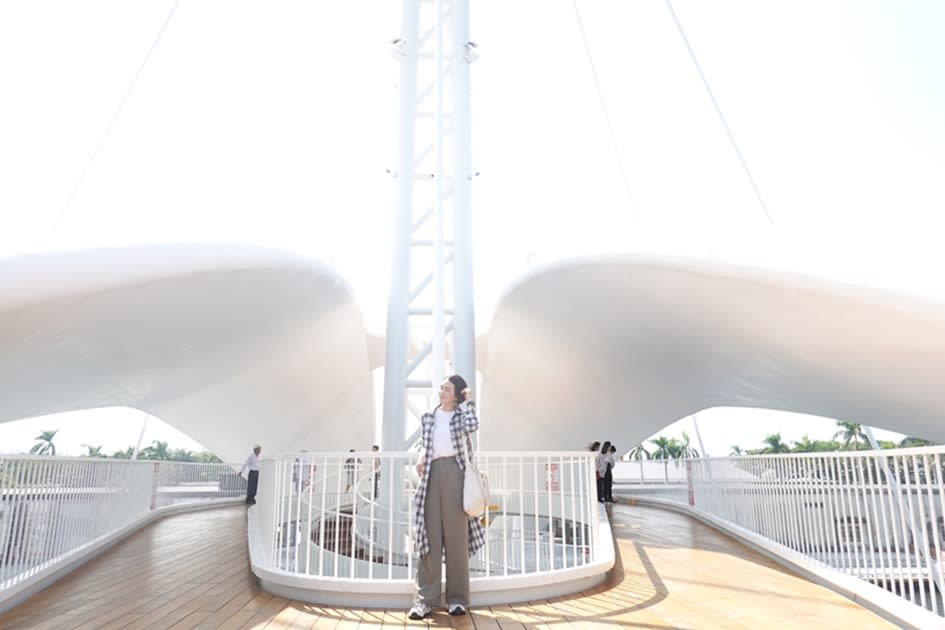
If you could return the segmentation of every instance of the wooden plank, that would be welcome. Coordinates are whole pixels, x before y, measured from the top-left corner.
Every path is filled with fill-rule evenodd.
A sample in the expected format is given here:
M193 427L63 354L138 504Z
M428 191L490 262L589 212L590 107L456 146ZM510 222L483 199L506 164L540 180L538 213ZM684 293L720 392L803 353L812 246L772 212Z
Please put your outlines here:
M263 626L264 628L277 629L281 630L290 627L301 612L299 608L293 606L291 601L287 601L283 608Z
M239 591L228 601L197 626L200 630L211 630L218 627L241 609L257 595L259 590L245 589Z
M170 626L168 630L189 630L198 626L213 613L211 611L199 609L195 610L172 626Z
M616 506L612 511L618 562L602 585L575 595L519 604L472 608L467 616L451 617L440 608L425 621L408 621L405 609L357 610L287 601L262 591L248 567L244 508L228 508L168 517L134 534L77 571L0 617L0 627L58 630L99 630L105 628L292 628L296 630L336 630L446 627L482 630L522 629L551 630L589 629L602 627L705 628L810 627L888 628L892 626L849 600L800 578L731 539L683 515L651 508ZM209 531L216 544L206 544Z
M104 625L98 626L101 630L119 630L125 628L130 628L135 627L135 623L140 617L140 615L134 614L127 614L119 617L111 622Z
M490 609L498 623L500 630L523 630L523 625L518 619L514 609L509 605L492 605Z
M361 621L358 630L381 630L384 626L384 610L380 609L368 609L361 611Z
M253 628L263 628L274 620L278 616L279 616L286 607L289 600L279 597L273 597L261 607L260 607L256 614L243 624L242 628L246 629Z
M474 626L477 630L499 630L500 626L495 614L487 607L472 607L468 613L473 622Z
M383 628L386 630L405 628L405 624L407 613L403 610L384 610L382 613Z
M321 614L319 610L313 605L301 602L290 602L289 607L296 609L297 615L288 627L290 630L309 630L314 627Z

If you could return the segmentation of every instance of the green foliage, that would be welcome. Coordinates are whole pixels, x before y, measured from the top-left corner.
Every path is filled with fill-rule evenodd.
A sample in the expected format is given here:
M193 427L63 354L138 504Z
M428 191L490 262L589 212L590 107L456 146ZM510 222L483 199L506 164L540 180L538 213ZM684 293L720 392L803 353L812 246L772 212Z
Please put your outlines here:
M56 449L53 440L59 429L55 430L43 430L40 435L36 437L37 443L33 445L30 450L30 454L43 455L56 455Z
M815 443L811 440L807 434L804 434L801 441L795 441L791 451L797 453L806 453L815 452Z
M769 435L764 438L764 443L767 445L762 449L762 453L767 454L789 453L791 450L788 444L782 441L780 432Z
M102 446L92 446L88 444L81 445L87 448L87 452L81 456L86 457L93 457L97 458L104 457L106 456L102 453Z
M647 459L651 458L651 455L642 444L639 444L630 451L628 455L629 459L634 460L638 460Z
M846 421L836 420L837 425L840 429L834 436L835 440L842 440L843 446L845 450L849 450L852 443L852 450L860 450L860 443L865 448L869 448L868 441L861 425L857 423Z
M795 441L793 446L789 452L796 453L832 452L840 450L840 445L837 441L812 440L805 434L800 441Z
M126 449L113 452L110 456L111 458L122 459L130 459L134 452L134 447L129 445Z
M938 444L936 443L922 438L911 436L906 436L897 445L898 448L908 448L926 446L933 446Z
M657 447L650 453L651 459L682 459L700 457L698 450L691 446L689 442L689 435L683 431L681 439L660 436L649 441Z
M170 449L167 442L153 441L151 445L143 449L139 453L138 458L142 460L208 463L222 463L221 459L209 451L194 452L189 449L181 448ZM110 457L120 459L130 459L134 451L134 446L129 446L125 449L111 453Z
M168 458L173 461L190 462L195 461L195 454L188 449L180 448L172 450Z
M154 440L151 444L140 451L138 457L144 460L153 460L166 461L171 459L171 455L169 451L169 446L167 442Z
M653 459L671 459L675 457L675 452L676 452L674 444L676 440L663 436L659 436L656 438L649 441L656 446L656 449L651 452Z
M765 447L744 451L738 446L732 446L732 456L753 455L777 453L802 453L835 452L842 450L856 450L871 449L862 425L852 422L836 420L836 424L839 429L831 440L811 440L809 436L805 434L800 441L794 441L792 448L786 448L780 437L780 432L765 437ZM908 436L897 444L893 442L881 440L877 442L881 449L892 449L935 445L935 443L921 438Z

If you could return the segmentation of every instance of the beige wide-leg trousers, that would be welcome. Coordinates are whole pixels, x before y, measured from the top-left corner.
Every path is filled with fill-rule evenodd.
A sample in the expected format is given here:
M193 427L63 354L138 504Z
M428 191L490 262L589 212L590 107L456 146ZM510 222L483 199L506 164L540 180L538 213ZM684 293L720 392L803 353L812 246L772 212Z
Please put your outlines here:
M454 457L435 458L424 473L430 475L425 500L424 515L430 547L430 552L419 560L417 574L417 600L431 607L439 606L441 602L441 558L445 549L446 573L446 605L460 604L468 608L469 602L468 520L462 506L464 474Z

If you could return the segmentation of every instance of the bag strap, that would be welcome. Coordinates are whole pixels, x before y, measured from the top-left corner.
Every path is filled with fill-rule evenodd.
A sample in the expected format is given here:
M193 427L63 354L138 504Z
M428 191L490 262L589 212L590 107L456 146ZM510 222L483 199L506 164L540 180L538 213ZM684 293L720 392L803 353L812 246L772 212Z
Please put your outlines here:
M464 455L467 468L468 467L473 465L473 470L476 470L473 464L468 446L469 439L469 435L464 429L462 442Z

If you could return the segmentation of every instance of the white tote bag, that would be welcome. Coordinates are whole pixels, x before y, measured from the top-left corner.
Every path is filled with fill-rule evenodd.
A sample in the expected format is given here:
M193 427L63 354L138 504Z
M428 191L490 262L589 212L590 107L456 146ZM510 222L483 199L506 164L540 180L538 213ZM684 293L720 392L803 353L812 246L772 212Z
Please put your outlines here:
M466 464L463 491L463 507L468 516L477 518L485 514L488 495L488 479L484 473L480 473L470 454L467 444L468 436L464 436L463 447Z

